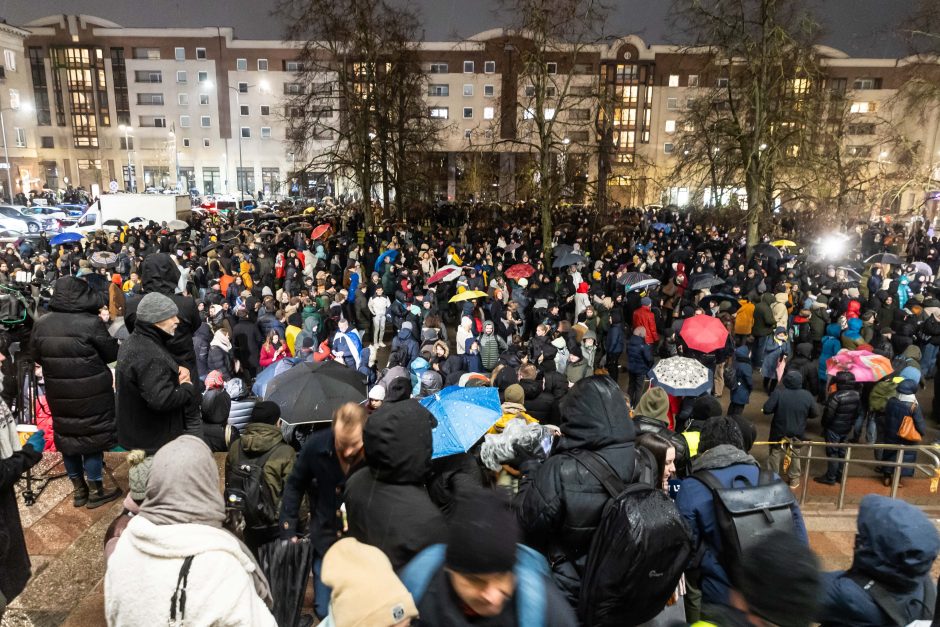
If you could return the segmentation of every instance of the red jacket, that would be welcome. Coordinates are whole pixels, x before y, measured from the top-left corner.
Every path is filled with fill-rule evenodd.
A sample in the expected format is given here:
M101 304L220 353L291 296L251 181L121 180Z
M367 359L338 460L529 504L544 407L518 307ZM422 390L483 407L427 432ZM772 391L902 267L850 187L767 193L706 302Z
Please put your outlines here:
M846 313L846 318L856 318L860 317L861 305L859 301L853 299L848 302Z
M632 324L633 328L642 327L646 328L646 344L654 344L659 338L657 333L654 314L648 306L642 306L634 311L633 315Z

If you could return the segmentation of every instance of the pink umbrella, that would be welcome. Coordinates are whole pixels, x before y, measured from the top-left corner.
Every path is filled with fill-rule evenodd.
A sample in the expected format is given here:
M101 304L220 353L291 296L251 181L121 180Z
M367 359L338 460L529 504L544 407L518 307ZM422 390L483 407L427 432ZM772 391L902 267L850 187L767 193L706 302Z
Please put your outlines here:
M866 350L857 350L853 351L844 349L826 361L827 375L833 376L840 372L847 371L853 373L857 382L873 382L878 381L888 375L893 371L890 360L885 357Z

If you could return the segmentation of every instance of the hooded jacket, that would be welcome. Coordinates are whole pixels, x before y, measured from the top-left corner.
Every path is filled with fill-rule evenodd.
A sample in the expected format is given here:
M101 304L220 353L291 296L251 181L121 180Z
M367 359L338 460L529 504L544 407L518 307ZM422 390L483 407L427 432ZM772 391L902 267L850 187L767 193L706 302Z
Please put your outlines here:
M412 329L404 326L399 331L393 342L391 350L401 352L402 363L409 364L419 356L420 347L413 334ZM404 323L409 326L412 323Z
M484 368L479 350L475 353L471 353L471 348L473 344L478 342L475 338L470 337L465 340L464 351L462 356L463 362L463 371L475 373L484 373Z
M830 394L825 406L821 422L822 427L840 435L848 435L851 430L859 413L861 405L860 395L853 376L847 372L840 372L834 376L836 391Z
M113 380L109 365L118 357L118 342L109 335L105 324L97 315L103 301L84 280L74 277L64 277L57 280L50 304L51 313L37 319L32 334L32 345L36 363L43 367L47 399L53 419L55 444L59 452L70 455L96 453L112 448L117 442Z
M163 294L172 299L179 309L179 324L173 336L164 344L177 364L186 367L193 373L197 373L197 368L193 338L194 333L200 326L201 322L195 301L191 298L175 292L180 278L180 269L168 254L161 253L147 255L141 265L141 279L145 293L156 292ZM137 298L127 303L125 317L125 321L128 331L133 332L136 321L136 312L141 298Z
M493 322L487 321L484 325L482 334L479 339L480 347L480 355L483 367L488 372L493 370L498 362L500 353L506 350L507 346L504 340L495 334L495 328Z
M826 328L826 334L822 341L821 353L818 362L818 378L824 382L828 379L826 361L838 353L841 349L841 344L840 339L841 328L838 323L830 323Z
M178 384L179 371L177 363L166 346L171 337L150 323L139 323L132 334L120 347L115 377L116 383L116 406L118 441L125 449L142 449L151 454L183 433L185 407L191 402L198 400L198 393L191 383Z
M842 347L851 350L856 350L861 344L865 343L860 333L863 325L861 318L852 318L847 321L847 327L841 336L841 343Z
M730 402L745 406L749 403L750 395L753 389L753 367L751 363L749 351L747 346L740 346L735 351L735 364L734 366L736 371L735 384L730 394Z
M275 507L279 509L286 482L292 471L296 456L294 449L284 441L281 430L275 425L263 423L250 423L243 431L239 440L231 444L226 459L227 474L236 468L241 457L254 458L264 455L270 450L275 449L264 465L263 470L263 479L271 494Z
M425 485L431 470L433 416L416 399L386 404L369 417L362 434L367 467L356 472L347 480L345 496L350 534L361 542L377 546L386 554L397 571L421 550L432 544L446 541L446 528L443 516L428 495Z
M785 437L803 439L808 418L815 418L818 414L814 397L811 393L802 388L802 377L796 370L784 374L782 385L778 385L763 406L763 414L773 414L770 430L770 441L776 441Z
M819 384L817 374L817 366L812 359L812 345L806 341L795 346L793 358L787 364L786 371L796 371L800 373L802 378L802 387L815 396L818 391Z
M754 320L752 329L752 333L755 337L762 338L768 336L773 332L776 322L771 306L774 301L774 295L766 293L761 296L760 302L755 305L754 314Z
M861 501L857 521L857 531L852 567L847 571L837 571L823 574L820 599L821 607L817 618L824 627L877 627L894 624L865 589L850 576L873 580L891 594L896 603L908 617L904 624L928 617L923 608L924 588L933 585L930 574L931 567L940 549L940 539L932 522L917 508L903 501L876 495L867 495Z
M581 359L577 362L569 362L566 370L566 374L568 378L572 383L576 383L587 376L593 375L597 348L597 335L592 331L588 330L584 334L579 347ZM588 345L584 342L589 339L595 340L593 345Z
M642 337L632 334L627 342L627 371L632 374L639 375L645 375L653 365L653 357L651 349Z
M545 553L553 564L554 580L570 599L576 603L579 594L580 582L591 541L609 497L604 488L592 474L576 460L581 450L591 450L600 455L623 481L629 483L633 480L635 460L635 428L621 391L609 377L592 376L578 381L561 403L562 437L551 456L536 469L526 469L514 502L527 543Z

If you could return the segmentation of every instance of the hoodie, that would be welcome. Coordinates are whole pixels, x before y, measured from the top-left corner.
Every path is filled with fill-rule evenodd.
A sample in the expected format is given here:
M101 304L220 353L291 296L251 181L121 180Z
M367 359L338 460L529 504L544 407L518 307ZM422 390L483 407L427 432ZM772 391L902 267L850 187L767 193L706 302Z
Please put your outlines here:
M443 516L428 495L425 482L431 472L432 442L432 428L437 421L416 399L385 404L370 416L363 430L363 443L367 466L354 473L346 482L346 500L350 534L361 542L378 547L388 556L394 568L399 569L421 550L429 545L446 541L446 528Z
M783 375L782 385L778 385L763 406L763 414L773 415L770 431L770 440L775 441L785 438L791 438L804 439L807 419L817 417L818 413L815 400L811 393L802 388L802 375L796 371L790 371Z
M847 321L847 328L841 333L841 346L850 350L856 350L861 344L865 343L860 332L864 322L859 318L852 318Z
M839 323L830 323L826 328L826 333L822 341L821 353L818 362L818 376L821 382L825 382L828 377L826 371L826 361L838 353L842 347L840 339L841 329Z
M483 373L484 371L483 365L479 349L471 353L471 347L479 342L475 338L470 337L465 340L463 359L464 371L472 373Z

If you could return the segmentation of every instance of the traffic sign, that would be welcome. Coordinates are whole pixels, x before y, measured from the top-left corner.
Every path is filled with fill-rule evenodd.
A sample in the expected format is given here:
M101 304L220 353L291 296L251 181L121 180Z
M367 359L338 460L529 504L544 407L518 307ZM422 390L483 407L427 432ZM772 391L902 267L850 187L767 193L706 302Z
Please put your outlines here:
M118 191L119 187L118 183L116 181L112 180L109 184L109 189L111 193L115 193Z

